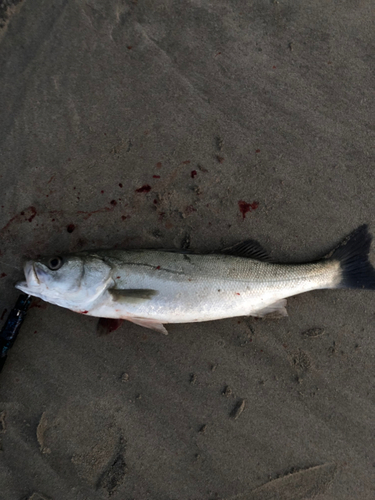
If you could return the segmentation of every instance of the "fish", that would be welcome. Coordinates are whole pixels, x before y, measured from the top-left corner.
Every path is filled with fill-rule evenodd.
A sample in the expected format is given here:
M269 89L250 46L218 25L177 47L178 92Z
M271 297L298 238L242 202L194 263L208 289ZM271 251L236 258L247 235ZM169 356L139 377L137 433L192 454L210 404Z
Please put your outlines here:
M201 254L185 251L153 250L107 250L85 251L63 256L55 256L26 261L24 268L25 281L16 284L16 288L27 294L79 313L97 317L128 320L138 325L167 334L165 324L200 322L243 316L263 317L272 313L287 317L286 301L288 297L318 289L375 289L375 270L368 258L372 238L366 225L362 225L349 235L326 256L313 262L292 264L274 263L268 254L260 244L250 239L215 253Z

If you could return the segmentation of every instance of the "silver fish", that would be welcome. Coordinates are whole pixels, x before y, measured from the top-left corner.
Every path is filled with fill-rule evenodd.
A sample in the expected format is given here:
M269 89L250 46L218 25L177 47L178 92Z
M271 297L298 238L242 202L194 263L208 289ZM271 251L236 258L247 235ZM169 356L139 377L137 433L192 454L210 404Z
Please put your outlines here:
M103 318L121 318L167 334L164 324L198 322L248 315L260 317L273 312L286 316L286 297L317 289L354 288L375 289L375 271L368 259L371 239L367 226L363 225L353 232L335 249L326 257L315 262L303 264L273 264L260 245L250 241L244 242L219 253L203 255L155 250L113 250L89 251L28 261L24 267L26 281L18 283L16 287L26 293L77 312Z

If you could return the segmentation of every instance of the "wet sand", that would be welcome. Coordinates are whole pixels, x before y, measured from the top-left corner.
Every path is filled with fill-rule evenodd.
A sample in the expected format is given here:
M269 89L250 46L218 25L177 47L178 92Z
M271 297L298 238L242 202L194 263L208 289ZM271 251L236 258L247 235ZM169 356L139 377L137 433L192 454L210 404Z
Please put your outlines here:
M67 1L25 0L0 9L0 54L1 280L0 312L3 321L19 294L12 285L19 279L24 256L62 253L91 248L189 248L210 252L249 238L260 241L275 260L303 262L320 257L363 222L375 233L374 198L374 48L372 2L210 1ZM364 500L374 498L375 465L374 296L372 291L326 290L299 295L288 300L289 318L240 318L197 324L170 324L168 337L126 322L118 330L102 337L96 334L97 320L35 300L0 377L0 500L156 500L271 499Z

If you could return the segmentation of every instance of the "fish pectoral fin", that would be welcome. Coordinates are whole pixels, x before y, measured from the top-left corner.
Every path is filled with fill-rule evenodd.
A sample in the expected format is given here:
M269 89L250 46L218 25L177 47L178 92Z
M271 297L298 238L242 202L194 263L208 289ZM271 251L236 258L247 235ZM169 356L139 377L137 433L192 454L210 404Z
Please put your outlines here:
M154 320L149 319L145 318L136 318L126 317L127 320L136 324L143 327L157 331L165 335L168 335L168 332L162 323L159 323Z
M150 289L109 289L108 291L111 296L113 301L120 303L139 303L144 301L149 300L154 296L158 294L158 291Z
M277 317L287 317L288 315L286 308L287 303L287 299L281 299L259 310L250 313L251 316L258 317L263 317L267 315L271 315L271 314Z

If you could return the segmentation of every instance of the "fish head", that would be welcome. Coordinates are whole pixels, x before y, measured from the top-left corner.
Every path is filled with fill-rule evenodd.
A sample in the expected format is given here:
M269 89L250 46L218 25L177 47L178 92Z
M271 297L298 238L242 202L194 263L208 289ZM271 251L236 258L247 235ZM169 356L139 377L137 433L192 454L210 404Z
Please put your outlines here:
M97 298L107 287L110 280L111 268L103 259L96 255L87 253L83 253L74 255L45 257L40 259L27 261L24 266L25 281L16 284L16 288L27 294L38 297L48 302L75 310L79 310Z

